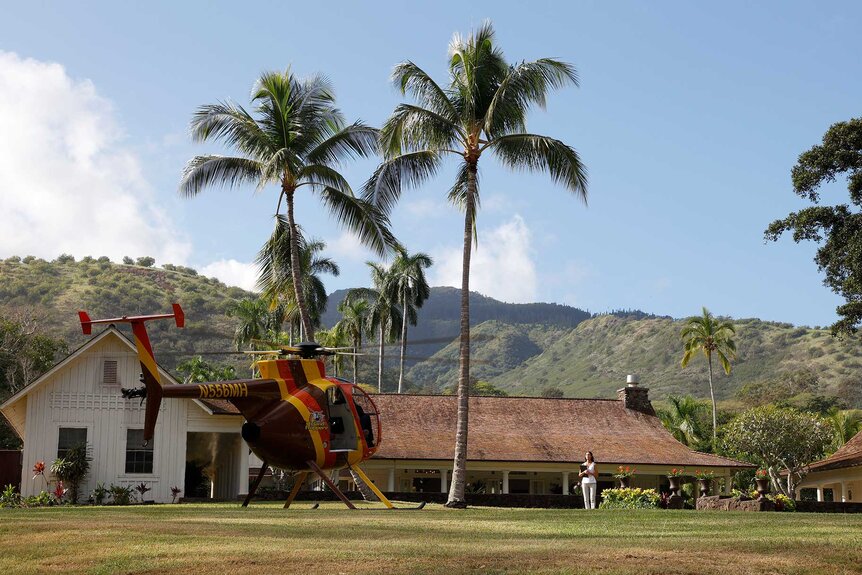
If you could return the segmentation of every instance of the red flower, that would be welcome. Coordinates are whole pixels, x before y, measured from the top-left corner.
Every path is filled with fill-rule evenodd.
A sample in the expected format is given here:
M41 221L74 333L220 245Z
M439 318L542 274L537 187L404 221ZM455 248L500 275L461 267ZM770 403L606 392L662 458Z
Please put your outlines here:
M33 469L34 479L39 476L44 474L45 466L44 461L37 461L34 465Z
M56 499L60 500L64 496L68 489L65 489L62 481L58 481L53 493Z

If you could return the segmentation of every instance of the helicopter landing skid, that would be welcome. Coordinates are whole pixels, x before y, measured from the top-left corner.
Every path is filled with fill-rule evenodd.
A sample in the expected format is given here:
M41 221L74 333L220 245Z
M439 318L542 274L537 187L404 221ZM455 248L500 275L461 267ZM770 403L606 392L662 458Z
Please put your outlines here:
M355 510L356 508L353 504L338 487L320 468L315 462L310 460L306 462L310 469L321 478L321 479L349 509Z

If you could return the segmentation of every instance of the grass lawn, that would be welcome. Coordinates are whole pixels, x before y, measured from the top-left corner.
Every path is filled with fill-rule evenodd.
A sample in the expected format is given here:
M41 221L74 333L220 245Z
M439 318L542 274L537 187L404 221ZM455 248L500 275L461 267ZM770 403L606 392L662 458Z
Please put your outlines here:
M419 512L349 511L331 503L312 511L309 503L299 503L286 512L278 504L257 503L244 510L236 504L219 504L23 509L0 509L0 573L207 573L295 573L333 575L344 573L592 573L646 574L685 573L808 573L829 574L862 572L862 515L771 513L711 513L688 511L637 511L529 510L475 508L460 512L433 505Z

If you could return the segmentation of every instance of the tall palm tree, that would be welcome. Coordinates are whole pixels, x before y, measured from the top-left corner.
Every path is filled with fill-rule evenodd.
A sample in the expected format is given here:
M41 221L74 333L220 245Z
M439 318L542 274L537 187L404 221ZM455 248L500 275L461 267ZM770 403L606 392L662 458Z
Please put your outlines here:
M298 313L291 313L298 310L293 285L292 260L290 249L291 244L289 226L284 216L277 216L275 230L257 255L256 262L259 272L257 286L261 290L263 298L268 301L273 309L279 306L284 310L285 319L291 323L291 328L298 318ZM326 308L328 295L320 275L326 273L337 277L340 272L338 265L330 258L319 255L326 247L325 242L318 240L306 240L298 225L298 243L301 284L311 322L315 328L319 325L321 316Z
M684 354L681 364L684 369L694 356L702 352L706 357L708 364L708 376L710 396L712 405L713 440L715 443L717 432L717 414L713 383L713 368L712 364L713 354L718 357L719 362L727 375L731 374L731 365L730 360L736 358L736 346L732 337L735 333L735 326L731 323L716 318L703 306L701 316L689 318L681 333L681 337L684 343Z
M371 270L373 288L354 288L348 292L346 299L365 299L370 303L369 318L369 333L377 332L378 344L378 392L382 392L382 384L384 369L385 344L395 340L402 324L402 313L397 304L396 294L393 290L392 273L392 268L373 262L365 262Z
M333 329L345 335L350 341L355 353L361 348L363 338L368 332L371 306L366 299L346 299L339 304L337 309L342 315L342 319L335 325ZM358 368L357 355L353 355L353 384L358 383Z
M388 218L378 208L354 196L350 186L338 170L340 163L349 157L365 157L377 153L377 130L357 121L349 125L336 107L332 85L322 75L299 80L289 70L284 72L265 72L257 81L252 91L253 114L233 102L204 105L195 112L190 126L192 138L199 142L218 140L238 152L239 156L200 155L191 159L185 167L179 189L184 196L197 196L205 187L219 185L231 187L253 183L259 191L271 183L279 186L276 216L285 200L289 233L292 282L299 314L308 339L314 339L314 326L302 286L299 237L294 211L295 195L303 188L316 195L339 223L357 234L362 242L382 254L387 247L396 243L388 228Z
M526 115L533 106L544 107L549 90L577 83L576 71L570 64L549 58L509 65L494 43L494 32L490 23L486 23L466 38L456 34L449 45L448 82L442 87L413 62L405 61L394 67L393 80L405 95L409 93L417 104L399 104L380 132L384 160L366 184L364 196L387 213L398 200L403 188L418 186L436 174L447 157L455 156L458 163L457 177L447 197L464 210L463 255L461 293L458 411L453 476L447 506L465 507L470 351L469 316L469 277L472 244L476 229L476 215L479 204L478 168L480 159L485 153L494 154L507 168L548 172L554 181L562 184L582 200L586 199L587 178L585 170L576 151L560 140L526 132Z
M235 350L240 351L254 340L264 338L272 321L268 303L262 299L245 298L231 303L227 309L227 315L238 320L234 335Z
M705 407L702 403L690 396L681 397L669 395L668 400L670 404L668 410L660 410L658 414L663 424L679 442L692 447L697 446L705 437L702 427L700 417Z
M327 347L338 348L350 346L350 342L345 333L334 328L332 329L319 329L316 333L316 341L321 345ZM340 354L336 354L331 356L334 373L336 377L340 375L343 370L344 355Z
M407 346L407 332L408 324L415 326L418 320L417 308L421 308L430 295L430 288L425 276L425 269L433 266L433 261L430 256L421 252L411 255L405 250L399 249L391 268L393 290L397 295L404 319L402 323L399 377L397 391L402 394L406 350Z

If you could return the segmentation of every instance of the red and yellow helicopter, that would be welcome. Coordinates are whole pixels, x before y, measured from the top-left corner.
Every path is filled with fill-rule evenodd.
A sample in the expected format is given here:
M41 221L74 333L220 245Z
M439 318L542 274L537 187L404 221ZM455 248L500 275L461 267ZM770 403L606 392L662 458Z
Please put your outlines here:
M269 464L281 469L295 471L299 474L283 508L288 508L298 493L309 473L315 473L351 510L356 508L325 472L349 467L389 509L395 508L358 465L372 456L381 443L381 429L378 411L372 399L359 387L348 381L326 376L322 357L337 353L312 341L267 352L265 358L254 362L261 377L228 381L166 385L162 383L145 325L146 321L173 318L178 328L184 327L184 313L179 304L173 304L173 313L92 320L85 311L78 311L84 335L90 334L94 324L130 323L142 371L141 380L144 387L122 390L125 398L141 397L146 401L144 439L148 443L153 437L162 398L212 399L225 400L236 406L246 420L242 427L242 436L252 450L263 462L260 473L250 487L242 507L247 506L257 489Z

